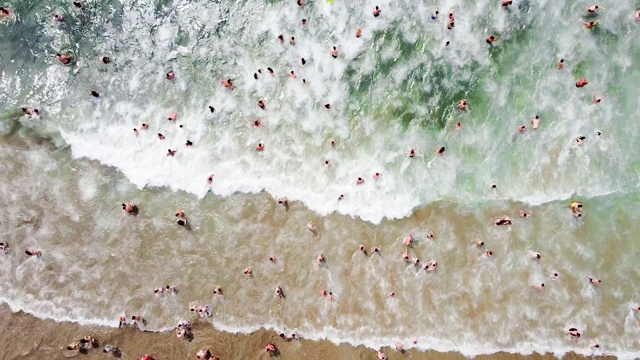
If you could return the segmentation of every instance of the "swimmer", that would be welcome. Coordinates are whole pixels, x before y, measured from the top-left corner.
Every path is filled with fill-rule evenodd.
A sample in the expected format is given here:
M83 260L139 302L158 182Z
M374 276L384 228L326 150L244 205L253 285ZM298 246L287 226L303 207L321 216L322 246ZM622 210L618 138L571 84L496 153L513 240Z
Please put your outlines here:
M266 106L263 100L259 100L257 104L258 104L258 105L262 110L266 110Z
M355 36L357 37L355 38L360 38L362 35L362 31L360 27L359 26L356 30ZM639 12L640 14L640 11Z
M251 276L253 272L252 268L247 268L243 271L244 275Z
M323 106L327 109L331 109L331 105L328 103Z
M52 16L52 21L55 22L64 22L65 20L63 16L58 14L54 14L53 18Z
M407 151L407 155L411 158L415 157L416 153L417 152L413 149L411 149Z
M438 18L439 12L438 10L435 10L431 17L432 20L436 20Z
M170 121L176 121L177 117L177 113L174 112L169 114L168 119Z
M110 64L111 61L109 57L107 56L102 56L100 60L105 64Z
M290 72L290 77L292 78L296 78L296 76L293 70Z
M189 147L193 145L193 143L189 140L187 140L185 144L185 146Z
M337 58L338 56L338 52L336 47L334 45L330 53L333 58Z
M197 359L201 359L210 360L210 358L213 356L208 348L204 348L206 349L199 350L196 355Z
M425 263L424 267L423 267L425 271L430 272L434 272L437 268L437 262L433 261L432 261Z
M259 119L255 119L253 123L255 127L260 127L261 123L261 120Z
M21 108L23 112L23 114L31 118L31 117L35 116L39 116L39 110L35 108Z
M380 254L381 246L376 247L372 248L372 253L375 253Z
M364 184L364 179L360 177L356 180L356 185L359 185Z
M262 143L260 143L256 146L255 150L258 151L264 151L265 147L266 146Z
M438 149L437 152L438 155L444 155L445 153L445 147L442 147Z
M581 88L587 85L588 83L588 81L584 78L580 78L576 83L576 87L579 88Z
M159 133L158 132L158 137L160 140L164 140L165 138L163 134Z
M277 260L277 258L273 256L270 256L269 259L269 261L274 262L278 261Z
M450 45L450 41L446 41L445 43L445 47L448 47Z
M405 249L403 253L402 258L406 261L410 260L409 259L408 247L405 247Z
M178 218L177 223L178 225L182 226L186 226L188 221L184 211L182 210L178 210L175 215Z
M530 255L532 259L536 260L540 260L541 258L541 254L538 252L532 252Z
M292 35L290 38L290 41L289 41L291 45L295 45L296 44L295 39Z
M412 260L412 261L415 267L416 266L420 266L420 262L419 258L415 257Z
M634 17L636 21L640 21L640 9L638 10L637 10L634 16Z
M435 235L433 231L429 230L427 233L427 238L430 239L434 239L435 237Z
M307 228L314 234L317 234L318 230L316 224L315 226L312 222L308 222L307 224Z
M581 217L582 211L582 204L578 202L572 202L570 206L572 210L572 213L577 217Z
M490 258L491 257L495 254L494 253L492 250L487 250L485 253L486 256Z
M519 210L519 217L523 218L527 218L531 216L531 213L524 210Z
M599 23L599 20L589 22L585 22L585 21L581 19L580 22L584 25L586 29L592 29L596 27Z
M169 80L173 80L175 77L175 73L173 71L169 71L166 75L166 79Z
M459 101L457 106L459 110L465 111L468 104L466 99L463 99Z
M455 129L456 131L460 131L462 128L462 126L460 122L457 122L455 125Z
M477 246L481 247L485 245L485 242L481 240L476 240L475 243Z
M93 90L91 92L90 90L90 95L95 98L99 98L100 96L101 95L97 92Z
M493 43L498 41L498 37L496 37L493 35L489 36L486 40L487 44L491 45Z
M209 177L208 175L207 182L210 186L211 185L213 180L214 176L212 173Z
M217 287L213 290L213 294L222 296L223 294L221 287L217 286L219 287Z
M284 39L283 34L281 34L278 36L278 41L279 39L280 43L284 43Z
M525 125L521 125L517 127L517 131L520 132L521 132L521 133L526 131L526 127Z
M565 59L561 58L558 63L557 66L558 69L563 69L565 64L564 65Z
M122 206L123 211L130 214L134 213L137 209L137 206L134 204L130 202L126 202L128 203L123 203Z
M410 247L414 242L414 236L413 238L412 234L410 234L404 238L405 247Z
M68 55L63 55L57 52L56 57L61 63L66 65L70 63L72 59L72 57ZM97 97L99 96L94 96Z
M255 80L259 80L257 79L259 78L257 73L253 73L255 74L253 75Z
M448 19L451 21L454 21L455 20L455 16L453 12L450 12L448 15Z
M601 9L606 9L602 6L598 5L594 5L587 8L587 12L591 14L596 13Z
M0 242L0 251L4 251L8 249L9 246L8 243Z
M149 124L144 123L141 125L141 129L143 130L147 130L149 126L147 125Z
M579 331L575 328L570 328L566 333L569 335L573 336L575 338L580 338L581 335Z
M594 104L599 104L602 100L608 96L606 93L602 98L598 98L596 95L596 93L594 93L593 100L593 104L596 105Z
M4 16L8 16L11 15L11 11L7 8L3 7L0 7L0 15L4 17Z
M288 206L288 202L287 198L283 197L278 200L278 204L285 206Z
M365 254L365 255L369 255L367 253L367 251L364 245L360 244L359 246L359 250Z
M26 255L31 256L41 257L42 255L41 251L37 250L26 250L25 253Z
M496 184L492 184L491 187L491 189L497 189L497 185Z
M332 139L331 141L330 139L330 143L331 147L335 147L336 145L336 141Z
M297 0L298 7L299 6L303 6L304 4L304 0Z
M511 219L507 216L500 216L502 217L498 217L494 222L495 225L498 226L507 225L511 225L512 223Z
M381 9L377 6L375 6L375 9L373 11L373 15L374 17L378 17L380 15L381 11Z
M345 196L344 194L340 194L338 198L338 200L342 200L346 197Z
M274 344L270 343L266 345L265 348L264 352L273 353L277 352L276 351L276 348ZM302 0L297 0L300 1Z
M81 9L82 9L83 5L82 2L76 1L74 1L73 4L76 8Z
M589 283L595 286L599 286L597 285L601 284L601 280L591 277L589 277Z
M507 8L510 4L511 6L513 2L512 0L504 0L501 5L503 8Z
M394 297L395 296L395 292L391 292L387 295L390 297Z
M559 275L558 273L554 271L554 272L551 273L550 276L551 279L554 280L558 279Z
M280 298L285 298L285 296L281 287L280 286L276 286L274 289L275 294Z
M329 160L325 160L324 162L325 168L329 168L330 166L330 162Z
M306 20L308 19L302 19L301 23L303 24L301 25L306 25L308 21Z
M376 172L373 176L374 179L378 179L382 177L382 174L378 172Z
M272 68L268 67L267 69L272 76L275 76L274 70Z
M228 80L222 80L221 83L222 83L224 87L228 88L233 91L235 88L235 87L232 83L231 79L226 79Z
M387 359L386 355L382 352L381 351L377 351L377 356L379 360L387 360Z
M539 115L536 115L534 119L532 119L532 127L534 130L539 128L540 120L540 119Z
M545 286L544 282L533 286L539 290L543 290Z
M322 265L325 261L325 259L322 253L318 255L316 260L319 265Z
M580 136L576 138L575 141L577 145L581 145L585 142L583 141L587 138L584 136Z
M301 58L301 62L302 66L306 65L306 60L303 58Z

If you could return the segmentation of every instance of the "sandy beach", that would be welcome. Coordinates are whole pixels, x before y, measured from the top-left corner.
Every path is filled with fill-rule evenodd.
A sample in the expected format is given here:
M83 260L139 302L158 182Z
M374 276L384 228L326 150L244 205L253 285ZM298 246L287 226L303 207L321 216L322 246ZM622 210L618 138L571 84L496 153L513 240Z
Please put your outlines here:
M6 305L1 305L0 310L0 327L4 329L0 337L0 359L58 359L62 358L103 359L111 356L103 354L102 348L107 345L118 347L122 353L121 359L138 359L145 355L152 355L156 360L175 359L196 359L196 351L207 347L222 360L235 360L269 358L262 350L267 343L274 343L279 351L277 358L284 360L304 359L308 360L333 359L377 359L376 352L363 346L355 347L346 344L336 345L327 341L311 341L302 339L293 341L282 340L275 332L262 330L249 334L233 334L215 330L209 325L199 321L194 324L194 339L190 342L178 339L173 332L158 333L141 331L133 327L118 329L103 327L86 327L71 323L59 323L49 320L38 319L22 312L12 313ZM462 360L466 358L458 353L419 352L411 349L403 354L389 348L383 349L389 360L403 359ZM557 359L551 354L533 354L528 356L502 353L474 357L479 360L525 360L546 360ZM85 353L65 350L66 345L88 335L95 337L99 342L99 346ZM568 353L561 359L568 360L586 359L587 357ZM613 357L599 356L588 358L613 359Z

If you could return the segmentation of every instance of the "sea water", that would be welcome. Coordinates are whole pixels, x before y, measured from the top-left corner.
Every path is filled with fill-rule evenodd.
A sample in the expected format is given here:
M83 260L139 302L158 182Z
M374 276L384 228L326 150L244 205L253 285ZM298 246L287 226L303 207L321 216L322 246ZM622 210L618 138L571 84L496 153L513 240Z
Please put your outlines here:
M5 210L0 232L10 247L0 263L0 297L12 307L46 318L116 326L119 314L144 316L149 330L168 329L190 314L189 303L208 303L214 310L213 325L222 330L251 331L261 327L376 348L402 342L408 347L477 354L501 351L517 352L590 353L589 346L598 342L603 352L630 359L640 356L638 307L638 250L634 238L638 228L638 124L639 43L632 1L607 2L597 15L588 15L585 1L517 1L505 10L498 1L312 1L299 8L294 1L103 1L87 1L81 11L65 1L6 2L15 15L0 22L0 99L2 118L0 202ZM438 270L430 273L402 260L404 237L411 233L416 239L409 256L438 263ZM574 218L567 204L575 200L584 202L585 217ZM139 205L138 216L123 215L120 205L129 200ZM192 226L188 230L175 224L177 210L184 209ZM179 294L156 297L153 289L176 284ZM514 225L502 229L492 224L499 215L511 215ZM583 331L578 342L563 334L571 326ZM75 56L67 67L54 58L58 52ZM39 108L40 117L22 116L21 107ZM584 29L579 20L601 20L594 30ZM26 258L25 249L41 249L42 258ZM534 212L532 218L517 218L520 208ZM336 295L334 302L320 296L323 288ZM590 275L604 281L598 288L588 284ZM282 286L287 298L275 297L273 287ZM448 13L455 15L455 28L447 30ZM531 130L531 119L539 115L541 128ZM465 112L455 106L462 98L470 104ZM590 82L584 89L574 85L582 76ZM319 228L317 236L306 228L309 220ZM498 35L499 41L489 47L484 38ZM233 91L220 84L228 78L236 85ZM282 196L290 200L288 209L276 203ZM327 260L321 267L314 261L321 252ZM55 13L65 16L62 24L50 20ZM375 5L383 9L379 18L371 15ZM223 287L223 297L211 293L216 286ZM368 247L368 257L358 250L359 243ZM382 246L380 255L370 254L373 246ZM486 241L483 250L473 244L478 239ZM171 70L177 75L171 82L164 77ZM606 99L594 106L594 93ZM535 251L543 255L538 262L530 257ZM242 272L252 266L252 278ZM555 66L564 57L565 69ZM334 45L340 56L330 56Z

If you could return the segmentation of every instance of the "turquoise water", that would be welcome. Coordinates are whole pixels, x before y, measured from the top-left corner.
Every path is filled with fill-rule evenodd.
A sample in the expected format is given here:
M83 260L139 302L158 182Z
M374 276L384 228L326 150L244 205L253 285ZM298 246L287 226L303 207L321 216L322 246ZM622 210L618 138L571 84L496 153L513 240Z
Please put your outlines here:
M443 4L402 1L337 1L332 5L319 0L299 8L294 2L116 1L90 2L80 11L63 2L11 2L6 4L17 16L0 24L0 99L2 115L3 203L21 220L7 219L0 230L18 247L37 246L46 254L41 260L21 258L22 249L8 255L0 288L10 306L44 317L110 325L122 311L148 312L152 331L169 327L188 314L188 302L210 302L217 309L213 324L219 328L248 330L263 327L297 329L302 335L376 347L419 337L418 347L472 354L506 351L590 352L590 342L600 342L605 352L633 359L639 352L637 319L633 307L637 299L634 240L638 208L638 109L637 28L632 1L610 3L594 17L586 14L587 3L570 1L517 1L507 10L494 1L461 1ZM437 260L441 269L430 275L402 262L402 238L410 232L424 237L415 250L422 261ZM535 213L532 219L516 219L511 229L494 228L492 220L503 213L515 218L522 207ZM148 293L167 282L177 282L185 289L173 298L155 299ZM382 259L358 259L357 244L384 247ZM123 219L118 206L129 199L139 204L141 216ZM278 281L289 294L286 309L273 302L271 289ZM174 229L174 212L185 207L193 230ZM237 287L247 281L240 270L250 266L263 278L258 286ZM475 238L484 239L499 256L488 260L472 245ZM335 304L319 303L316 294L331 286L339 297ZM585 218L573 219L567 204L574 199L585 203ZM562 337L562 331L575 326L586 332L580 343ZM534 289L555 270L563 275L542 291ZM74 54L74 63L64 66L54 57L57 52ZM210 297L214 282L225 288L225 300ZM598 18L601 24L589 32L578 20ZM21 107L38 107L41 117L22 116ZM265 247L278 254L278 265L265 262ZM316 241L305 227L312 220L321 230ZM320 251L330 260L320 271L314 261ZM285 212L273 199L287 197L293 206ZM590 275L604 280L597 290L585 282ZM445 28L449 11L455 12L455 29ZM71 244L87 251L80 259L68 248ZM539 264L528 257L534 250L544 254ZM488 47L484 39L494 33L500 41ZM424 240L428 228L437 232L436 241ZM53 13L64 14L65 23L52 23ZM582 76L590 82L584 89L573 85ZM456 108L461 98L469 100L466 112ZM233 79L234 91L222 87L223 79ZM370 14L376 4L384 10L379 18ZM531 129L531 120L540 115L540 129ZM330 56L333 45L340 51L337 60ZM429 17L436 8L442 15L435 21ZM175 71L175 80L164 79L167 71ZM555 67L560 58L566 59L565 69ZM107 54L112 62L106 66L99 59ZM605 100L592 105L594 92ZM88 95L91 89L101 93L98 100ZM258 143L266 144L263 152L254 151ZM23 281L34 276L33 287ZM435 153L445 145L444 157ZM166 120L175 111L177 121Z

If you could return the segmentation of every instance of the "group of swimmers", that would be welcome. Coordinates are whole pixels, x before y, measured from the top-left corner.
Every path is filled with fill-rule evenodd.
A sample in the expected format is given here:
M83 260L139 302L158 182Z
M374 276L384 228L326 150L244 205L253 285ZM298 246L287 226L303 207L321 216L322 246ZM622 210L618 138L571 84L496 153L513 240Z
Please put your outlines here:
M88 336L68 346L67 350L81 350L96 346L97 342L94 338ZM178 324L176 331L176 337L188 339L193 337L191 324L185 321ZM202 318L212 316L211 308L207 305L191 305L190 310ZM413 235L409 234L404 240L404 252L402 256L405 262L410 260L409 251L415 241ZM176 286L168 286L155 289L154 293L158 296L177 293ZM197 352L197 359L217 360L209 349L203 349ZM122 210L129 214L137 214L138 206L130 202L122 203ZM57 53L56 58L63 64L67 65L72 63L74 55ZM573 216L582 217L582 203L572 202L570 206ZM505 226L512 225L512 220L507 216L500 216L493 222L497 226ZM188 226L184 210L178 210L175 215L179 226ZM35 108L22 108L23 115L30 117L40 117L40 111ZM422 266L425 271L436 271L438 263L433 259ZM580 20L586 29L592 29L599 25L599 20L591 21ZM455 16L452 12L448 14L447 29L452 30L455 25ZM224 87L232 91L236 88L231 79L221 80ZM331 291L323 289L320 295L332 301L336 298ZM588 14L595 14L604 7L595 4L587 9ZM577 328L570 328L566 334L579 339L581 335ZM277 350L274 344L270 343L265 348L264 353L276 354ZM273 291L278 298L285 298L284 291L280 286L276 286ZM576 88L582 88L589 84L586 78L581 78L576 81ZM467 110L468 102L465 98L458 102L457 107L462 111ZM540 128L540 117L536 115L531 122L533 130ZM486 43L490 45L499 40L499 36L491 35L486 38ZM8 8L0 7L0 16L5 17L13 14ZM145 319L134 315L131 319L134 324L145 324ZM56 13L51 20L55 22L65 22L64 16ZM379 17L383 11L378 5L372 11L373 17ZM30 256L41 256L40 250L26 250L25 253ZM332 58L338 58L339 54L337 47L333 46L330 51ZM310 222L306 225L310 231L317 235L318 228ZM165 77L168 81L175 80L176 74L170 70ZM117 348L106 346L103 353L120 352ZM602 282L598 279L589 276L589 283L596 286ZM280 332L280 337L287 340L296 339L296 333L286 336ZM111 64L111 59L107 56L101 56L100 61L105 64ZM325 261L324 254L319 254L316 260L321 266ZM513 0L503 0L501 6L505 8L513 4ZM606 96L599 98L594 93L593 104L599 104ZM267 110L264 100L258 100L257 104L260 109ZM534 251L530 256L535 260L541 260L541 254ZM177 118L177 113L170 113L167 120L175 122ZM255 151L265 151L265 144L260 143L255 147ZM409 149L406 154L411 158L416 156L417 150ZM421 266L420 260L415 255L411 261L415 266ZM558 69L565 68L565 59L560 59L557 65ZM518 216L525 218L532 215L521 209ZM119 327L127 325L126 317L121 315ZM91 89L90 96L100 99L100 93ZM380 254L381 246L371 248L372 254ZM575 139L578 146L584 142L585 137L581 136ZM356 38L362 37L362 29L358 27L355 33ZM72 3L78 9L83 9L82 2L77 1ZM386 355L378 350L377 355L379 359L386 360ZM281 205L288 207L286 197L278 200ZM440 155L445 154L445 147L441 147L435 152ZM361 176L355 181L358 186L366 181ZM217 286L213 293L222 296L222 289ZM250 267L244 270L245 275L251 276L253 271ZM168 149L167 156L174 156L177 150ZM292 35L288 40L291 45L296 45L296 40ZM493 250L486 250L485 254L488 258L494 255ZM149 130L149 124L141 124L140 130ZM521 125L516 129L523 133L526 129L526 125ZM0 243L0 250L7 250L8 244ZM634 14L635 20L640 20L640 9ZM476 240L475 244L481 247L485 245L484 241ZM440 12L436 10L431 17L435 21ZM367 254L365 246L359 244L359 250ZM297 6L304 6L304 0L296 0ZM284 35L278 35L278 41L284 44ZM403 352L402 344L396 344L396 350ZM262 72L261 68L253 77L257 80ZM372 178L377 179L383 175L377 171ZM145 355L142 360L154 360L150 355ZM260 120L254 120L254 126L259 127L261 124ZM430 230L427 237L433 239L435 235ZM211 185L214 177L210 175L207 180ZM166 137L158 132L158 137L161 141ZM186 146L193 146L191 140L186 140ZM461 123L456 123L456 130L461 130ZM139 135L139 129L133 128L135 136ZM330 167L330 162L326 159L324 163L326 167ZM268 67L269 74L274 75L274 70ZM216 110L212 106L207 106L212 113ZM272 255L268 260L275 262L276 258ZM559 273L555 272L550 277L557 278ZM302 19L302 25L307 25L307 19ZM295 78L296 74L291 70L290 77ZM331 104L325 104L325 109L331 109ZM591 349L597 349L600 345L594 344ZM344 193L337 199L344 200ZM544 282L536 287L543 288ZM393 291L388 296L396 296ZM302 65L307 61L302 58ZM446 47L451 43L447 40ZM330 143L335 146L333 139ZM640 306L636 310L640 311Z

